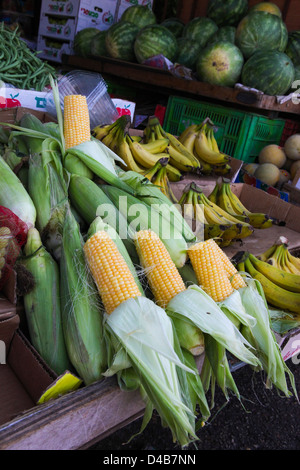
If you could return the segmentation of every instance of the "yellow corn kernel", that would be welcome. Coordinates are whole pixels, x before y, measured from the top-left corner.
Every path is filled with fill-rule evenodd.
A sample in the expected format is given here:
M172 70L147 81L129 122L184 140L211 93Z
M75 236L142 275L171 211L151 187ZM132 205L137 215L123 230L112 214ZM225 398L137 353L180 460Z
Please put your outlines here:
M185 285L180 275L165 246L157 234L150 230L141 230L135 234L135 243L142 267L145 269L145 273L151 290L158 305L165 308L173 297L186 289Z
M214 246L216 250L219 254L223 262L224 268L227 273L227 274L234 289L238 289L246 286L246 284L243 278L238 272L237 270L223 250L221 249L213 239L209 239L210 243Z
M230 282L222 260L219 254L215 249L214 245L211 243L211 239L204 242L199 242L188 249L188 254L190 259L199 284L213 299L215 302L219 302L225 299L233 292L233 288Z
M107 232L103 231L98 231L92 237L88 239L84 246L84 253L93 278L97 287L105 309L107 314L112 313L118 305L130 298L134 298L142 295L128 266L118 250L116 245Z
M91 136L90 127L90 121L89 114L86 97L82 95L69 95L64 97L64 128L65 148L67 149L73 147L82 143L90 140Z

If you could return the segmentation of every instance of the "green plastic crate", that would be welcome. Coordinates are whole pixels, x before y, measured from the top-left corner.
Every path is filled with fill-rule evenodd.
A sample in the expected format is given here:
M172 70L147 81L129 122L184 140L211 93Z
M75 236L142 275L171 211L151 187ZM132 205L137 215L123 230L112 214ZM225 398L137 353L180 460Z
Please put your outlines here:
M216 127L215 136L221 151L229 155L234 158L247 162L254 162L259 154L261 149L269 144L279 144L285 124L285 119L272 119L260 115L213 104L171 96L169 98L164 120L163 128L174 135L180 135L185 128L194 123L197 124L202 122L205 118L209 117Z

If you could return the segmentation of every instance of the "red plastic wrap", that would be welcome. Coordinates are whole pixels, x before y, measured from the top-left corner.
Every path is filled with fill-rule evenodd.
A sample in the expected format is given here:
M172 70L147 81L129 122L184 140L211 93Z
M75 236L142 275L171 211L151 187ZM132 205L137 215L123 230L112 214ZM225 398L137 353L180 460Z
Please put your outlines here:
M8 208L0 206L0 230L7 233L0 234L0 290L2 289L12 270L21 251L21 247L25 244L27 238L28 228L26 223L25 223ZM9 230L5 230L6 227Z

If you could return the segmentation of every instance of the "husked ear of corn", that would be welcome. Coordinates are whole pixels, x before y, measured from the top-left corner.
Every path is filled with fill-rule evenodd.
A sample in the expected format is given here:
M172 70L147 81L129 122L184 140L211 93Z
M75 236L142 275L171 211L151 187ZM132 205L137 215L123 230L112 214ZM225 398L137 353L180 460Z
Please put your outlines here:
M103 231L98 231L91 237L87 241L84 246L84 252L93 277L97 286L107 314L111 314L116 308L119 305L130 298L134 298L142 295L128 266L118 250L116 245L107 232Z
M217 253L219 253L221 259L223 263L224 268L228 276L232 286L234 289L238 289L246 286L246 283L226 254L217 244L213 239L208 240L210 241L211 246L213 246Z
M61 304L64 334L68 355L73 366L86 385L101 379L107 366L107 354L103 330L103 315L100 308L98 294L92 278L87 268L83 251L83 241L78 224L73 215L69 207L66 212L63 229L62 252L60 263Z
M199 284L212 298L216 302L220 302L230 296L234 289L230 282L222 260L218 251L216 250L215 243L212 239L209 239L204 242L199 242L188 248L188 254Z
M33 345L48 365L59 375L70 368L70 363L67 352L63 333L60 300L60 288L59 269L57 263L47 251L42 244L39 232L34 228L30 228L28 232L27 241L24 250L25 257L20 262L18 269L18 287L21 292L25 289L23 293L24 305L29 332L31 341ZM26 285L31 284L31 287L27 292ZM29 278L31 283L27 283Z
M70 148L90 140L91 137L90 126L89 110L88 109L86 97L82 95L68 95L64 97L64 127L65 149L67 150Z

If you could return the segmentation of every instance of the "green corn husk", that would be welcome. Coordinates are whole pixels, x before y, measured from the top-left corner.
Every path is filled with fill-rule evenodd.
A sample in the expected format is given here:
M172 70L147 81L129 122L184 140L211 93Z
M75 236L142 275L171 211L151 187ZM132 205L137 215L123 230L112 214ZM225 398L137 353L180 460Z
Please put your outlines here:
M196 237L189 225L183 217L179 204L173 204L168 197L163 194L159 187L153 184L146 178L144 176L133 171L129 171L125 172L121 171L117 174L119 174L120 179L129 185L135 192L136 197L145 203L151 206L162 214L162 216L174 223L178 230L182 232L183 236L188 243L196 241Z
M140 292L144 295L144 291L138 276L138 274L130 256L129 255L125 245L115 229L113 227L106 223L98 216L94 220L91 224L88 231L87 235L87 239L94 235L98 231L106 231L110 236L113 240L117 246L118 250L121 254L134 277L135 281L139 288Z
M69 191L69 195L72 205L88 224L91 224L96 217L100 216L103 220L117 231L134 263L138 263L138 258L132 236L128 228L127 220L120 212L101 188L102 185L98 185L94 182L85 177L77 175L70 175Z
M266 374L266 387L270 388L274 385L278 390L282 392L288 397L292 394L288 388L286 376L288 376L295 396L298 398L293 374L287 366L282 357L280 349L273 332L271 328L271 320L268 306L262 286L259 282L251 278L245 278L247 285L239 290L243 307L247 313L256 319L255 325L249 326L243 325L241 330L243 334L256 349L259 358Z
M36 209L32 199L15 173L11 169L4 160L0 156L0 205L1 205L9 209L23 221L27 224L28 228L33 227L36 221Z
M183 237L182 233L159 213L155 211L151 211L151 207L135 197L118 188L107 185L101 185L101 187L114 204L127 220L127 222L130 228L134 233L139 230L152 229L161 239L169 253L176 267L182 267L185 263L187 259L187 243Z
M41 234L43 242L47 248L57 260L59 260L61 247L62 227L64 221L65 207L68 196L68 181L60 160L60 150L56 141L51 138L45 138L41 143L41 148L39 153L32 153L29 160L28 187L29 194L34 202L37 213L36 225Z
M103 315L100 308L98 294L92 278L86 266L83 250L83 240L77 223L69 207L67 207L63 229L61 258L60 262L61 296L61 305L64 335L69 358L75 369L86 385L99 380L103 378L103 373L107 367L107 354L103 331Z
M174 442L176 441L182 446L188 445L191 441L197 439L195 432L195 417L193 411L193 404L189 395L187 379L183 380L184 374L195 374L194 370L190 368L181 361L174 349L174 337L172 323L164 311L149 299L142 297L137 297L128 300L119 305L110 315L106 316L106 330L111 342L119 345L117 349L124 348L129 361L141 382L141 393L146 402L146 408L142 425L142 430L144 429L151 417L154 407L161 417L162 425L169 428L172 433ZM129 364L125 361L124 367L128 369Z
M22 293L24 301L24 306L31 342L35 348L50 367L59 375L70 368L70 362L67 354L62 325L60 302L60 288L59 269L56 262L42 244L39 232L36 228L31 228L28 232L27 241L24 250L24 257L18 264L18 290Z

